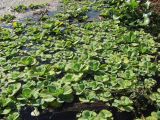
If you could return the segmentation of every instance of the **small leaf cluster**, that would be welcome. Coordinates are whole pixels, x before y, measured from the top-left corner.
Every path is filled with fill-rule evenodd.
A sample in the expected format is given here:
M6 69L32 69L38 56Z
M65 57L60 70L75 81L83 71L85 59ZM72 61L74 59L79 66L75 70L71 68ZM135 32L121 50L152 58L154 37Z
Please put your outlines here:
M147 117L146 120L159 120L160 118L160 111L156 111L158 112L153 112L152 111L151 116Z
M4 21L8 23L15 19L16 17L14 15L8 14L6 14L2 17L0 17L0 21L4 22Z
M121 111L125 111L129 112L133 110L132 104L133 106L133 101L132 101L127 97L123 96L119 99L121 100L117 100L115 99L112 105L113 106L119 108Z
M112 113L110 111L103 109L105 110L101 110L98 114L96 112L87 110L82 111L82 113L78 114L77 115L78 120L113 120Z
M13 11L15 11L19 13L23 13L27 11L28 10L34 10L43 8L48 4L30 4L28 7L24 5L19 5L13 8Z
M34 5L36 4L30 4L29 7L31 10L35 10L38 9L43 8L48 4L40 4Z
M16 6L13 10L19 13L23 13L27 10L27 6L23 5L20 5Z
M160 111L154 111L156 112L152 112L150 116L144 118L144 117L141 119L135 119L138 120L144 120L142 119L149 120L159 120L160 118Z
M160 87L159 89L158 87L157 92L153 92L149 97L153 103L154 102L157 106L159 109L160 105Z

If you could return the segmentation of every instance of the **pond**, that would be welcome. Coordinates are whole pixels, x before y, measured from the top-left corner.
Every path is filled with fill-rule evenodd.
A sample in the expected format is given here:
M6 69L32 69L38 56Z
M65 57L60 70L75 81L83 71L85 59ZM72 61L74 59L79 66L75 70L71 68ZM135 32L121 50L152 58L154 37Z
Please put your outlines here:
M159 34L159 30L153 28L160 27L150 19L151 23L143 24L145 20L145 15L150 13L145 4L139 4L133 0L130 4L124 0L119 1L93 0L63 0L63 2L58 2L61 0L45 0L41 2L34 1L30 2L26 0L17 0L15 4L13 0L8 5L9 0L2 0L1 15L4 18L0 24L0 75L0 117L9 120L17 119L26 120L83 120L83 118L87 120L95 119L96 120L121 120L148 119L153 117L160 118L160 113L159 109L160 87L159 74L160 70L159 61L160 56L159 52L160 48L158 37L154 36L149 33ZM12 11L17 5L25 5L26 8L23 13ZM17 17L7 22L3 14L9 14L9 12ZM44 4L49 3L42 8L32 9L31 4ZM154 14L150 17L156 19L156 18ZM24 19L26 18L34 18L32 19Z

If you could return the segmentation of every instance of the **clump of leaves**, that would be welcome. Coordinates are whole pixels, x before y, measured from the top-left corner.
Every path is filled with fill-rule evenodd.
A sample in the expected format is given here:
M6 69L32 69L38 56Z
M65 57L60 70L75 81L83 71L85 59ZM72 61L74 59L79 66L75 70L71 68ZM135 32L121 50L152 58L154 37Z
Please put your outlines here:
M153 112L152 112L150 116L144 118L144 117L141 119L135 119L138 120L144 120L142 119L149 120L159 120L160 118L160 111L155 112L157 111Z
M10 14L8 14L4 15L4 16L0 18L0 21L4 21L8 23L9 22L10 22L16 18L15 16Z
M27 6L23 5L20 5L16 6L13 10L20 13L23 13L28 9Z
M154 102L155 102L156 105L157 103L157 107L160 108L160 87L159 89L158 87L157 92L154 92L150 95L150 99Z
M48 4L40 4L36 5L34 4L30 4L29 7L31 10L35 10L38 9L43 8Z
M132 100L131 100L127 97L123 96L119 99L121 100L117 100L115 99L112 105L113 106L117 108L122 111L126 111L129 112L133 110L133 105L132 107L133 103Z
M147 117L146 120L159 120L160 118L160 111L156 111L158 112L153 112L152 111L151 116Z
M77 115L78 120L113 120L112 113L110 111L106 110L102 110L97 114L96 112L87 110L83 110L85 111L81 111L83 112Z

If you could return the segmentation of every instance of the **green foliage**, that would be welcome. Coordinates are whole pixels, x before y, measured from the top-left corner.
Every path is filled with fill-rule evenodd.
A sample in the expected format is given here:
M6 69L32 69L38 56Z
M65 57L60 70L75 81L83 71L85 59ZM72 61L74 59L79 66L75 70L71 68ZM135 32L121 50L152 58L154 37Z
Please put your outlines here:
M159 120L160 118L160 111L156 111L158 112L153 112L152 111L151 116L147 117L146 120Z
M117 1L113 0L109 0L106 2L103 0L98 3L101 4L102 7L95 7L95 9L100 9L101 13L100 15L106 18L111 17L113 19L117 19L121 21L122 23L122 24L133 27L139 26L148 25L150 21L149 18L150 14L149 12L149 8L148 4L140 3L140 1L136 0L127 0L129 1L123 0L119 0ZM143 12L142 13L140 9L142 9ZM108 9L105 8L107 7Z
M43 8L48 5L46 4L36 4L38 5L34 4L30 4L29 6L21 5L19 5L13 8L13 10L19 13L23 13L27 11L28 10L34 10Z
M20 6L16 6L14 9L14 11L21 13L23 13L27 10L27 6L23 5L18 5Z
M156 90L158 91L156 92L154 92L149 96L152 101L156 103L158 108L160 108L160 88Z
M40 4L36 5L34 4L30 4L29 7L32 11L33 10L43 8L47 5L45 4Z
M151 115L143 119L148 120L159 120L160 118L160 111L156 111L158 112L152 112ZM144 120L142 119L135 119L138 120Z
M9 116L7 118L7 120L19 120L19 113L17 112L16 112L9 114Z
M15 19L16 17L15 16L10 14L7 14L2 17L0 17L0 21L4 22L4 21L8 23Z
M110 111L106 110L102 110L97 114L96 112L87 110L83 110L85 111L81 111L83 112L77 115L78 120L113 120L112 113Z
M38 109L45 109L48 107L57 108L63 105L63 103L71 103L78 99L80 103L89 103L102 102L120 111L129 112L135 111L138 106L138 102L144 98L151 103L146 103L147 105L139 106L146 109L148 104L152 104L158 109L160 104L159 89L155 88L158 82L155 78L160 71L159 63L156 61L158 54L158 50L157 43L151 35L147 33L145 33L143 29L129 30L128 27L145 26L149 24L140 24L144 21L143 14L137 12L139 6L147 7L134 0L129 1L131 2L113 0L87 1L65 1L64 11L58 13L53 17L48 17L44 20L36 22L32 21L27 21L23 23L15 22L12 23L12 29L6 28L0 28L0 83L0 116L7 120L19 119L18 111L25 106L32 106L36 109L31 113L34 117L40 114ZM79 120L112 120L112 113L106 110L103 110L98 113L91 111L83 111L78 117ZM103 17L103 19L96 18L91 21L90 22L88 13L94 10L98 11L99 17ZM23 6L17 9L23 11ZM157 93L152 91L156 89ZM146 9L145 13L148 13Z
M133 110L133 105L132 107L133 103L128 97L123 96L119 99L121 100L117 100L115 99L112 105L113 106L121 110L121 111L125 111L129 112Z

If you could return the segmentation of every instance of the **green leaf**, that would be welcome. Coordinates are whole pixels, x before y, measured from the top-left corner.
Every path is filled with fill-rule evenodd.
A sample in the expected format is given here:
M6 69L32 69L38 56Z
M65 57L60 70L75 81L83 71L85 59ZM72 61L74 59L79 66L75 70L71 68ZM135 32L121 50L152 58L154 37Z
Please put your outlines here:
M93 89L91 90L99 90L97 89L103 88L103 84L99 82L94 81L90 83L89 82L89 86Z
M78 120L93 120L96 116L97 114L95 112L87 110L85 110L80 114L76 116L81 118L78 118Z
M53 102L56 98L51 95L52 94L47 93L47 90L46 92L44 91L40 93L40 98L41 96L43 101L44 100L46 102Z
M15 11L21 13L25 12L27 10L27 6L23 5L19 5L15 7L14 10Z
M35 64L36 63L36 59L32 57L23 57L20 62L22 64L26 66Z
M11 111L11 109L10 108L6 108L6 110L5 108L1 114L6 115L10 113Z
M3 107L6 107L8 105L12 102L12 99L10 98L6 98L2 96L0 98L0 102Z
M77 72L79 72L81 69L81 64L77 63L76 62L73 66L73 70Z
M83 93L85 89L85 85L82 83L79 84L77 83L73 85L75 92L76 90L76 95L79 95Z
M64 83L69 83L76 82L80 80L81 80L81 79L83 75L83 73L75 74L69 74L71 73L67 74L62 78L64 79L62 79Z
M63 94L64 92L63 88L58 88L55 86L48 86L48 90L50 94L51 93L53 96L58 97L58 96Z
M72 86L65 85L64 87L63 85L64 93L62 94L66 95L71 94L73 91L71 87Z
M21 87L21 83L15 83L17 84L13 84L9 85L9 88L8 89L10 90L11 94L10 96L14 96L20 89Z
M62 94L64 95L60 95L57 100L59 103L68 102L66 103L71 103L73 101L74 97L72 94L64 94L66 95Z
M139 5L137 0L130 0L130 5L132 8L133 9L137 8L138 6Z
M133 106L131 105L133 105L133 101L131 101L128 97L124 96L123 96L119 99L121 100L116 100L116 98L112 104L112 106L116 107L122 111L126 111L129 112L133 110Z
M98 120L102 119L103 120L113 120L112 115L112 113L110 111L106 110L101 110L97 116L96 120L97 119Z
M15 113L10 113L8 117L7 116L7 120L19 120L19 116L20 116L18 112L13 112Z
M22 95L23 97L28 99L29 98L32 96L32 90L29 88L24 88L22 91Z
M100 62L98 61L92 61L88 64L90 64L90 69L94 71L98 71L100 66Z
M146 88L151 89L156 83L156 81L155 80L150 78L151 79L146 79L144 80L144 84Z

